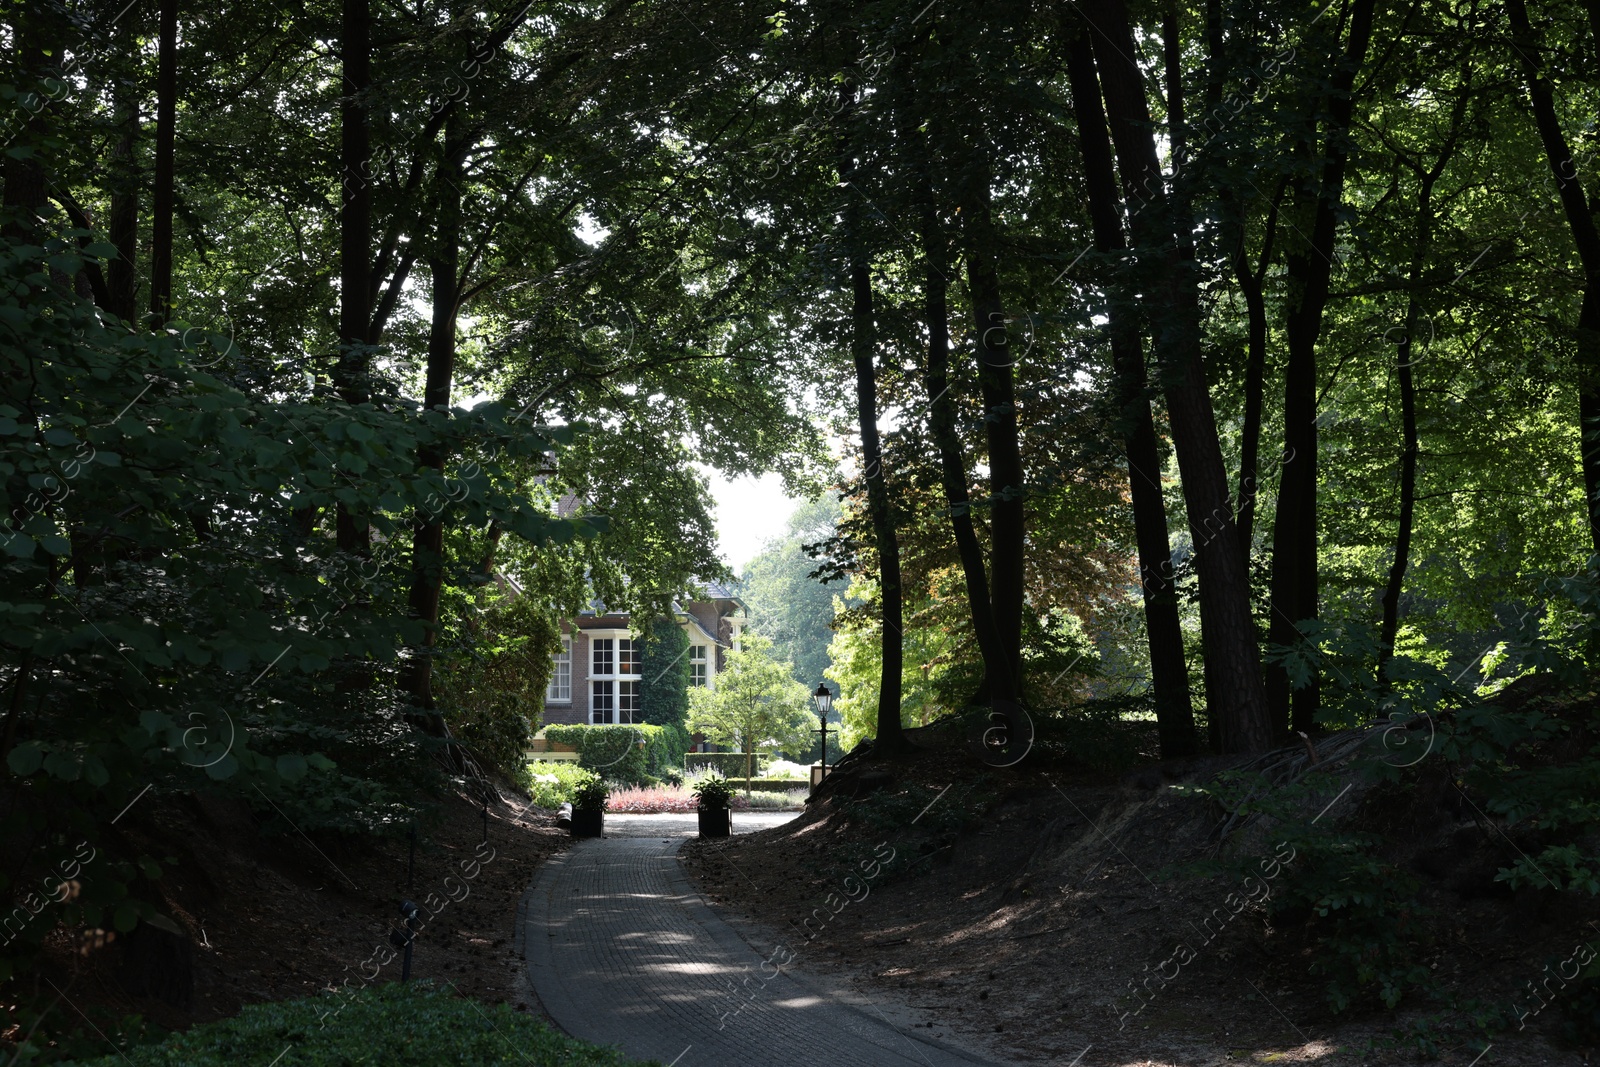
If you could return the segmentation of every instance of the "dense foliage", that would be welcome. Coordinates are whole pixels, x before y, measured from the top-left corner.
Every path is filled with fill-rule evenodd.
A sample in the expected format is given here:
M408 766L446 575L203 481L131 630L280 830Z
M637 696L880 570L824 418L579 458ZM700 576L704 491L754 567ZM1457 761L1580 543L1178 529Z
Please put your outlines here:
M175 5L4 0L0 89L5 151L0 208L0 752L0 892L30 917L0 951L0 981L29 965L50 929L155 921L161 861L123 846L145 792L224 791L257 809L272 832L381 832L404 823L443 781L520 768L561 619L593 605L664 619L700 578L720 578L705 474L780 471L792 492L842 496L807 509L745 578L759 621L714 691L694 691L687 724L726 745L808 748L806 692L824 668L839 685L846 734L894 756L902 726L999 701L1033 706L1061 749L1084 737L1105 767L1127 755L1102 714L1155 719L1162 755L1252 754L1331 729L1451 712L1450 751L1495 818L1548 833L1506 881L1582 895L1600 885L1591 845L1595 758L1577 725L1483 717L1476 690L1535 668L1585 678L1599 665L1600 261L1592 119L1600 99L1594 10L1568 0L1474 4L1125 3L672 0L600 5ZM605 751L634 781L664 773L684 751L680 642L665 629L646 645L648 744ZM1346 911L1359 984L1402 993L1414 977ZM92 850L75 899L29 897L27 885ZM1370 868L1386 909L1407 888Z

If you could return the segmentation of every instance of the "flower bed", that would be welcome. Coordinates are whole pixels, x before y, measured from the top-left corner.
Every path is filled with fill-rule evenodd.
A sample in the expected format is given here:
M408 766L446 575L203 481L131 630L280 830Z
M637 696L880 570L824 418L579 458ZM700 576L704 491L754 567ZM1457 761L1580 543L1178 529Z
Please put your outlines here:
M642 787L618 787L612 792L607 810L614 814L684 814L696 812L697 804L690 787L661 785ZM754 792L748 799L742 791L735 793L731 806L734 811L757 810L802 810L808 789L802 788L786 792Z

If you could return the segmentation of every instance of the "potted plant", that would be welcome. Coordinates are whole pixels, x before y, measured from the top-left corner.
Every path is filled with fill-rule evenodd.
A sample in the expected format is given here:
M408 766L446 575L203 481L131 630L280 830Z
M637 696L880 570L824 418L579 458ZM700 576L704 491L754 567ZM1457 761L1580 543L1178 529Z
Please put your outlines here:
M731 802L734 791L727 779L717 776L705 778L693 791L697 804L699 833L702 838L727 837L731 832Z
M609 788L601 778L594 776L575 789L570 831L573 837L600 837L603 831L605 809L609 796Z

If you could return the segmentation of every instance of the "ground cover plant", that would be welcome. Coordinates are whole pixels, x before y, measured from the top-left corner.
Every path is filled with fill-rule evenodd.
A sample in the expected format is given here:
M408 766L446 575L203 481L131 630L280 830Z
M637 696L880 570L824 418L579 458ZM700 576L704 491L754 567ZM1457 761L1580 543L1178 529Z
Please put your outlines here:
M455 1063L494 1065L524 1064L547 1067L649 1067L613 1052L562 1036L543 1023L502 1005L483 1005L423 982L405 985L392 983L321 997L244 1007L237 1018L199 1026L155 1044L137 1046L116 1055L76 1061L89 1067L130 1064L134 1067L206 1067L271 1061L276 1056L293 1056L293 1062L325 1067L390 1064L429 1067Z

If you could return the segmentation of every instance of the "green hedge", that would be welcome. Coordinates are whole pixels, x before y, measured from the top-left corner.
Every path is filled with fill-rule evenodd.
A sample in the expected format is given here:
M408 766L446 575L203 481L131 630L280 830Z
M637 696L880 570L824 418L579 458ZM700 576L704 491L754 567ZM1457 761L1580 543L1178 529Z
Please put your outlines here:
M437 1067L461 1064L530 1067L644 1067L614 1051L564 1037L530 1016L503 1005L489 1005L445 993L422 981L404 985L392 983L329 996L246 1006L236 1018L196 1026L157 1045L131 1048L121 1054L75 1062L100 1067L214 1067L281 1062L299 1067Z
M684 758L684 767L689 774L709 768L715 769L726 777L743 779L746 765L744 753L687 753ZM751 765L753 775L762 775L769 757L765 754L759 752L754 755Z
M580 766L593 771L606 779L633 784L642 784L671 764L672 728L642 724L617 725L551 724L544 728L545 737L550 743L568 745L578 752ZM638 743L641 739L646 743L641 749Z

